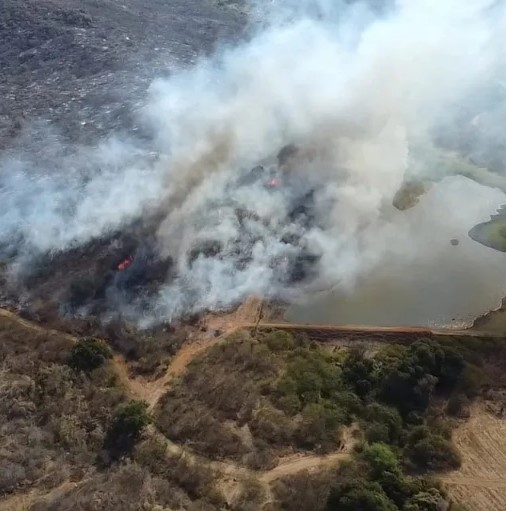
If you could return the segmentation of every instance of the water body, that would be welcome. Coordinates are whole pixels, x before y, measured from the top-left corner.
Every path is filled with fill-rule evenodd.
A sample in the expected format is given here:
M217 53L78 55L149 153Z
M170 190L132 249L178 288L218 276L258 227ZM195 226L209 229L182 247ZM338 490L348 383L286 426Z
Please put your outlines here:
M357 279L354 288L345 290L337 286L331 291L308 296L288 308L285 318L291 321L304 323L359 324L385 326L403 325L459 328L472 325L474 319L500 306L502 299L506 294L506 254L480 244L470 238L467 233L474 225L488 221L497 209L506 202L506 195L498 189L482 186L462 176L445 179L434 186L413 209L391 212L393 225L399 228L398 246L391 249L381 262Z

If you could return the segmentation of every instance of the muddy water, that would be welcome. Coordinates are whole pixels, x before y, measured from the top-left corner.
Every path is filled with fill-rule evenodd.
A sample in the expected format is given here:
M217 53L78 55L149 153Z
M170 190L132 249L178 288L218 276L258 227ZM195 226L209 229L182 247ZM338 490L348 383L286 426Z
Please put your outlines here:
M414 208L403 212L390 212L392 223L400 232L396 247L390 247L389 252L382 254L375 266L359 274L352 290L344 290L337 286L329 292L311 294L288 308L285 318L294 322L349 323L385 326L402 325L444 327L471 326L475 319L500 306L502 298L506 295L506 254L484 246L470 239L466 233L475 225L488 219L506 199L505 193L485 187L461 177L444 180L433 187ZM494 324L506 324L506 317L496 318Z

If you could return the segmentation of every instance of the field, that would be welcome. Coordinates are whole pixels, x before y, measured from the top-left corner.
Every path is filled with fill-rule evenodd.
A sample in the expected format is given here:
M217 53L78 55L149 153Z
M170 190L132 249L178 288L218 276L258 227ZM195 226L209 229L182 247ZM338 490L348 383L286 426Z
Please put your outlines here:
M506 509L506 420L489 412L484 404L480 403L473 407L471 418L465 422L455 431L453 439L462 456L462 467L457 471L448 475L444 479L452 496L469 510L476 511L502 511Z

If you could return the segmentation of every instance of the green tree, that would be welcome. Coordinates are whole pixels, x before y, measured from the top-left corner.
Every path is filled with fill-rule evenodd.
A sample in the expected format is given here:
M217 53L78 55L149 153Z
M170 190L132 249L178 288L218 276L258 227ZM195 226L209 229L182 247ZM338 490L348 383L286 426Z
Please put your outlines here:
M151 422L151 417L148 412L148 404L144 401L131 400L118 406L114 414L111 425L108 431L105 442L105 447L113 459L117 458L131 451L131 450L143 431Z
M91 338L82 338L71 349L67 362L69 366L78 371L90 372L104 364L108 359L112 358L112 353L109 347L104 342Z
M385 442L397 443L399 441L403 428L403 423L402 418L397 410L394 408L382 405L378 403L372 403L365 408L365 418L368 424L381 424L386 428L387 436ZM380 431L380 428L376 428L376 431Z
M376 480L381 486L383 490L390 500L392 500L397 506L402 507L406 500L412 493L412 488L408 481L401 472L390 472L386 471L378 476Z
M367 425L364 435L366 440L370 443L374 443L379 442L387 443L389 440L389 430L387 426L378 422L374 422Z
M460 455L451 442L439 435L430 433L423 435L418 435L413 439L411 437L405 450L405 454L414 467L425 470L438 471L458 468L461 463ZM419 432L423 431L420 428Z
M375 381L375 372L374 361L368 358L365 358L362 352L357 350L352 350L346 359L343 368L342 376L344 381L353 388L357 395L363 398L373 389Z
M331 492L326 507L326 511L398 511L397 507L387 496L383 491L380 485L376 483L372 483L362 480L358 480L353 483L344 487L335 487Z
M307 447L320 447L324 449L333 447L338 443L340 436L340 427L345 421L342 411L332 405L323 403L310 403L302 410L302 422L297 433L297 437L300 445Z
M447 507L447 503L440 491L435 488L432 488L426 491L420 492L411 497L405 504L401 511L444 511Z
M124 435L135 438L139 436L144 429L151 421L151 417L147 411L148 405L145 401L131 400L126 403L121 404L117 409L114 415L111 426L110 431L116 436Z
M365 447L362 453L362 457L368 464L371 468L373 478L377 478L382 474L386 472L397 474L401 473L400 463L398 458L392 449L387 444L381 443L375 443Z
M286 374L281 378L278 384L277 389L279 395L296 394L303 405L311 403L316 403L323 399L329 399L336 395L342 388L342 384L340 376L340 369L337 365L335 359L319 351L312 350L307 348L299 348L293 353L289 363Z
M465 369L466 365L464 358L455 347L447 346L443 346L442 351L443 355L439 361L439 365L435 374L438 378L438 385L441 390L453 390L460 380Z

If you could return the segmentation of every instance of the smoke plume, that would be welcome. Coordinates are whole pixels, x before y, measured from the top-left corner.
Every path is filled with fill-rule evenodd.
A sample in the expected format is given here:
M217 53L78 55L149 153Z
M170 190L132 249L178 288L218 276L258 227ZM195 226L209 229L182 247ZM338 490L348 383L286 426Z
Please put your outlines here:
M308 0L279 2L268 9L259 1L250 9L256 17L248 40L171 77L153 82L142 117L157 136L149 150L136 141L113 138L94 148L64 148L45 131L43 144L6 154L0 164L0 245L13 273L37 255L58 253L108 235L138 218L157 215L156 250L160 258L172 257L176 269L143 310L143 325L177 317L184 313L231 306L252 293L291 300L326 287L350 291L364 278L398 262L404 273L437 264L449 241L492 213L506 199L501 191L452 175L451 166L442 165L440 157L485 165L502 159L499 123L505 110L505 5L491 0L402 0L376 8L359 3ZM406 180L434 181L433 186L412 211L400 212L391 204L396 193ZM245 183L242 179L258 164L280 176L280 186L267 188L262 180ZM312 267L311 279L292 279L293 263L301 258ZM473 249L462 249L467 268L480 263ZM128 314L138 315L138 303L118 305ZM294 211L310 196L312 204L295 215ZM277 157L286 146L294 148L289 158Z

